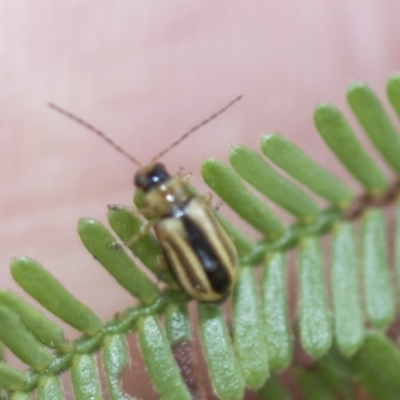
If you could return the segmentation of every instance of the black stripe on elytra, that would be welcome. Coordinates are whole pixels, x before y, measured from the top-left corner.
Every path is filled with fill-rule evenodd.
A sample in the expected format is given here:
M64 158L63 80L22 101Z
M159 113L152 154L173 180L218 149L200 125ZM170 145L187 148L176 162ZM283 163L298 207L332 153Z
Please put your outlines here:
M188 258L182 253L182 249L179 244L172 240L168 240L168 243L171 249L174 253L178 260L178 262L186 274L186 276L192 287L196 288L200 285L200 290L204 289L203 288L199 279L195 270L188 265ZM162 249L167 262L169 269L179 286L186 292L185 286L183 282L180 278L180 274L174 267L175 264L172 259L169 255L169 249Z
M207 211L207 215L208 213L210 219L215 221L215 223L219 225L216 230L217 237L224 246L224 248L226 251L231 262L235 265L236 265L237 261L237 256L234 249L232 249L232 244L233 244L226 235L228 235L227 232L224 236L224 231L223 233L224 228L219 222L216 216L214 215L210 215L212 211L208 210Z
M203 267L212 288L218 293L223 294L230 288L230 277L227 273L225 267L218 258L216 253L202 232L198 228L196 224L185 214L181 219L184 225L187 239Z

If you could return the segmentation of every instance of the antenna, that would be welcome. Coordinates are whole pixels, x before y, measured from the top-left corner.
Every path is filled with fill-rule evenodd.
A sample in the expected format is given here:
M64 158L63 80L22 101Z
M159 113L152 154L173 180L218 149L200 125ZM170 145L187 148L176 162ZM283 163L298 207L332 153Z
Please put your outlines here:
M218 111L192 128L181 136L181 137L159 153L151 160L151 163L154 163L156 161L189 136L196 131L217 117L223 113L237 102L244 96L240 95L226 105Z
M109 144L120 153L130 160L132 162L138 166L142 168L142 164L134 157L118 145L110 138L104 133L92 125L82 119L71 113L52 103L48 103L48 106L63 115L71 119L81 125L85 127L99 136Z
M81 125L85 127L99 136L104 140L116 150L127 158L132 162L138 166L142 168L142 164L134 157L117 144L103 132L79 117L69 112L58 106L53 103L48 103L48 106L63 115L67 117ZM218 111L192 128L181 136L181 137L159 153L150 161L153 163L168 152L193 133L223 113L237 102L244 96L240 95L226 105Z

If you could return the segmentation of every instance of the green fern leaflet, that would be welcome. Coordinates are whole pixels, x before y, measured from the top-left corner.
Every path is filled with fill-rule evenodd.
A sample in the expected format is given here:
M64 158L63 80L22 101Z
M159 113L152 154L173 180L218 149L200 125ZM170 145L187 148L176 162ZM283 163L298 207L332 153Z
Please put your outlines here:
M220 215L221 221L237 247L241 265L238 281L231 296L232 311L228 321L222 305L197 305L197 323L193 326L187 307L190 300L178 287L163 265L159 246L151 232L144 235L128 247L115 245L115 235L124 243L138 233L145 222L129 207L117 205L109 208L108 219L113 232L95 220L83 219L79 221L78 232L86 248L121 286L137 300L136 305L120 313L110 321L103 322L37 262L25 257L15 258L11 264L11 273L16 282L34 299L53 314L82 334L75 342L66 339L61 328L39 311L9 291L0 291L0 399L25 400L29 398L59 400L67 398L59 375L69 369L74 396L79 400L108 398L112 400L134 399L122 390L121 374L130 359L125 336L134 331L151 381L160 398L165 400L206 399L205 389L198 381L194 344L199 337L212 387L218 399L234 400L243 398L246 389L255 392L260 399L297 399L299 394L308 399L344 399L365 398L389 400L400 398L400 351L385 332L393 325L397 310L396 294L400 287L400 180L387 176L360 142L340 110L326 103L316 106L314 120L318 132L340 162L363 188L364 192L356 195L351 189L280 134L272 133L261 138L261 154L243 146L233 147L230 152L230 165L210 159L203 162L202 175L207 184L228 206L259 233L260 239L255 243ZM351 110L374 147L395 177L400 175L400 136L375 94L365 84L355 83L349 87L347 97ZM295 248L297 275L295 318L290 316L287 275L288 251ZM394 75L388 81L387 96L396 114L400 118L400 75ZM18 370L7 363L2 354L3 345L30 368L26 371ZM269 206L269 200L293 216L296 222L288 227ZM394 244L388 245L387 218L395 221ZM289 390L281 376L282 371L298 386ZM321 238L330 245L329 256L325 256ZM105 376L106 394L102 388L99 375ZM324 278L324 266L328 266L329 280ZM140 206L140 193L135 194L135 203ZM101 367L96 361L95 354L101 354ZM393 259L395 267L392 271L388 261Z

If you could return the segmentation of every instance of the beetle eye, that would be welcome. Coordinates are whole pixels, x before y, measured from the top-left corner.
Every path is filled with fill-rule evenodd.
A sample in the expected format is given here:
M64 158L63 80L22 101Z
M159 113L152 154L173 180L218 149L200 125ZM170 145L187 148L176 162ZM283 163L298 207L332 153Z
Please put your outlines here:
M134 182L136 186L146 192L153 188L170 179L170 177L166 170L164 165L157 163L149 170L144 172L139 170L137 174L135 175Z
M155 164L154 169L153 169L149 172L148 176L151 181L153 185L157 185L169 179L170 177L167 172L164 165L157 163L159 164Z
M140 174L142 173L136 173L134 177L134 182L135 186L141 189L145 189L144 188L146 184L147 178L146 180L146 175Z

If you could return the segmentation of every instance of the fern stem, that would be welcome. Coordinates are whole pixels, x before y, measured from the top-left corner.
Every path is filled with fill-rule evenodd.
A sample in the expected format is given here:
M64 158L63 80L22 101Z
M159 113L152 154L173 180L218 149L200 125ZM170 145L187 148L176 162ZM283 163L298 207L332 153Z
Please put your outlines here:
M36 388L43 376L51 375L56 376L69 368L72 364L73 356L81 354L89 354L94 352L100 347L107 336L111 334L125 334L133 329L138 321L145 316L153 315L157 315L163 312L170 303L178 302L182 303L186 298L179 293L166 291L165 294L160 297L151 305L147 306L139 305L131 308L120 314L116 318L106 322L97 334L92 337L84 336L74 341L73 351L66 354L57 353L53 358L52 362L46 370L39 372L32 371L27 375L28 379L24 386L24 391L28 392ZM25 378L27 376L22 374Z

